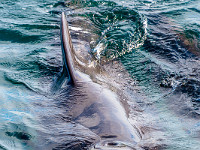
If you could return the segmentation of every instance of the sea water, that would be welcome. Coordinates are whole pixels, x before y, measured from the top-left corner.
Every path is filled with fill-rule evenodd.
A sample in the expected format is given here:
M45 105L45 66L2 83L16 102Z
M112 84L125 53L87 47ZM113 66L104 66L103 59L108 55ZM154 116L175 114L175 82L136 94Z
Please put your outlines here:
M117 82L122 85L125 93L129 95L130 113L130 122L138 127L142 134L142 139L138 146L142 149L161 149L196 150L200 147L200 67L200 0L110 0L106 1L102 0L31 0L5 0L0 2L0 105L0 149L16 150L39 149L72 149L78 145L84 149L88 149L95 140L95 134L88 129L70 120L66 113L68 105L67 96L61 93L71 88L65 84L58 86L56 91L51 90L62 69L62 54L60 44L60 26L61 12L66 12L74 45L77 50L84 49L103 65L116 62L120 65L116 70L124 69L117 75L119 78ZM129 77L125 78L127 84L122 84L120 78L124 77L127 72ZM128 82L133 79L134 83Z

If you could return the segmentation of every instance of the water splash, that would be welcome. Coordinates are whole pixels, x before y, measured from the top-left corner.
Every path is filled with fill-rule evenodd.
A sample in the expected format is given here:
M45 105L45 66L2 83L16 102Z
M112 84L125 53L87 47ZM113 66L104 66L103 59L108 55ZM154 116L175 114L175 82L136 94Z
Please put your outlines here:
M93 34L97 34L98 38L96 40L94 44L91 44L91 52L94 57L100 62L104 62L115 59L140 47L143 45L146 38L147 32L147 19L136 11L116 4L115 2L107 1L93 1L89 0L87 1L78 1L79 3L72 1L75 3L67 3L70 8L78 7L79 8L84 7L84 10L80 12L76 11L74 12L73 17L78 16L85 18L90 20L90 26L86 27L87 28L94 26L96 29L93 30Z

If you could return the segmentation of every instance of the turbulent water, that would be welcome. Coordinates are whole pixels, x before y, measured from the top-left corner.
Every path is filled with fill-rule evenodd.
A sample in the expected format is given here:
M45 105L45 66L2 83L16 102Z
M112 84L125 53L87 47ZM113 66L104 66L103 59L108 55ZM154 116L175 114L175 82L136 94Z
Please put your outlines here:
M70 116L67 115L69 91L71 87L64 83L55 83L59 77L62 70L62 54L60 44L60 20L62 10L68 15L68 20L75 49L80 60L85 61L79 54L90 55L109 71L115 70L113 75L122 92L129 96L130 113L129 117L132 124L138 127L142 135L142 140L138 145L137 149L160 149L197 150L200 146L200 61L200 0L112 0L108 1L100 0L73 0L69 1L59 0L5 0L0 3L0 94L0 149L16 150L39 149L88 149L95 140L95 134L88 129L70 120ZM91 63L89 58L86 62Z

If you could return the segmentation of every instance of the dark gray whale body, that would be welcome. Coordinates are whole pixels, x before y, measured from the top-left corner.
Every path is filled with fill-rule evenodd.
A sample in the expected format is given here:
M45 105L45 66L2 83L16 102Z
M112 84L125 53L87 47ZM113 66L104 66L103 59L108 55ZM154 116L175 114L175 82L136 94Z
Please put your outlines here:
M122 106L120 102L120 98L114 92L100 84L99 84L92 80L91 75L98 72L98 68L89 68L81 66L78 62L74 52L69 30L65 15L66 14L62 13L61 30L61 36L63 56L64 65L64 69L66 69L70 77L71 84L73 87L72 89L74 93L73 99L77 105L72 105L70 108L70 114L75 122L79 123L84 126L88 128L97 135L99 140L93 145L95 145L92 149L134 149L141 138L137 128L133 127L128 120L126 111Z

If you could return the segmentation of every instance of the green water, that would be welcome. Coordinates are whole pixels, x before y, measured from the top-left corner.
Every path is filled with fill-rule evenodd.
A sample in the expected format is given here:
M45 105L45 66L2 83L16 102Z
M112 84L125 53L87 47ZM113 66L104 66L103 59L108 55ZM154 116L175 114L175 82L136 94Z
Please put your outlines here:
M95 58L102 62L116 60L120 62L132 78L136 80L138 92L138 96L130 100L142 111L137 117L142 119L136 120L141 127L149 129L148 131L144 132L143 139L140 145L141 149L155 148L160 149L197 150L200 145L199 137L200 127L200 75L199 61L200 51L200 0L126 0L122 1L84 0L59 1L55 0L35 0L31 1L25 0L5 0L0 3L0 104L0 149L72 149L73 145L79 144L83 147L86 145L90 145L94 142L95 136L90 130L83 127L81 125L72 123L66 113L67 102L65 100L67 96L63 94L52 94L51 88L54 83L53 81L62 69L62 55L60 45L60 22L61 12L64 11L68 16L68 20L71 31L74 46L78 48L81 42Z

